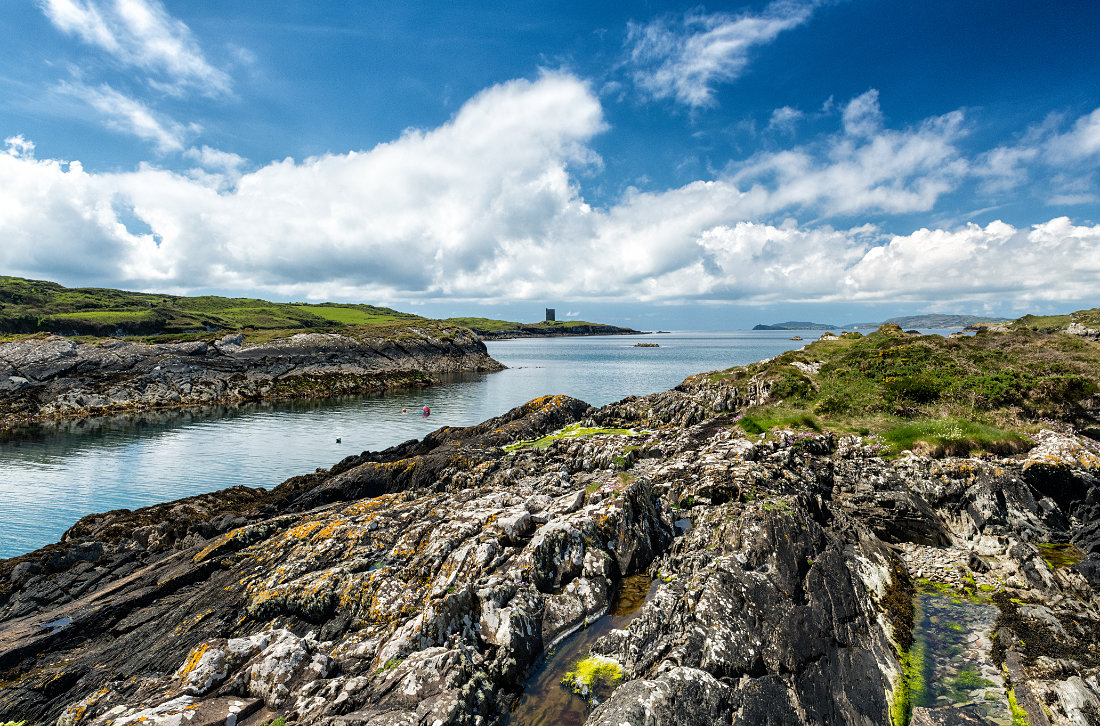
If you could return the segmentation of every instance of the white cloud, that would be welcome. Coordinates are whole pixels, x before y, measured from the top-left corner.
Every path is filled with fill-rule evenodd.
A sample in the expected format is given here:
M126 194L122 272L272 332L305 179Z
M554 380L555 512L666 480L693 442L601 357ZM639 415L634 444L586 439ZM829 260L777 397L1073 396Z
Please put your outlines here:
M251 171L238 156L202 146L185 152L199 167L183 175L147 166L125 173L88 173L77 163L0 153L0 266L6 273L83 284L178 291L214 288L300 299L399 300L703 300L776 301L1077 299L1100 290L1100 227L1076 226L1063 217L1023 230L998 222L892 236L866 225L846 228L775 221L801 208L833 214L924 210L966 173L968 163L953 144L964 131L961 113L934 118L909 129L869 128L862 120L814 145L754 157L725 176L663 191L631 191L607 208L593 208L581 197L574 173L600 163L588 144L604 127L601 105L587 85L566 74L549 74L535 81L514 81L489 88L466 103L450 121L431 130L414 130L367 151L275 162ZM863 95L860 119L877 118L877 108ZM11 136L9 149L23 149L29 141Z
M750 194L758 200L757 213L804 206L819 208L829 215L876 211L896 213L929 210L941 195L954 189L970 168L955 144L965 133L963 113L959 111L928 119L913 128L902 130L882 129L876 91L872 90L851 101L843 112L844 132L807 146L776 152L761 153L732 168L730 180L741 187L750 186Z
M661 99L670 98L694 108L713 104L714 86L719 83L733 81L742 74L749 61L749 54L754 47L771 42L782 32L802 24L809 18L814 7L813 3L781 0L770 5L757 15L704 14L688 13L681 19L661 18L644 25L631 24L628 30L629 62L635 69L633 75L636 85L653 98Z
M1042 170L1053 171L1053 175L1034 186L1040 194L1046 195L1047 204L1060 205L1095 202L1098 198L1095 192L1096 160L1100 153L1100 107L1090 113L1079 117L1067 131L1058 131L1065 121L1061 116L1052 115L1043 123L1030 129L1021 140L1014 144L999 146L980 156L973 172L983 180L983 189L990 194L1024 185Z
M784 106L773 110L767 128L770 130L779 130L788 133L794 133L798 121L804 117L804 112L789 106Z
M877 89L872 89L850 101L846 106L842 114L843 125L846 133L850 136L869 137L878 132L882 126L882 116L878 101L878 93Z
M186 24L172 17L157 0L111 0L107 2L92 0L38 0L38 4L47 17L59 30L78 37L87 44L97 47L125 65L141 69L149 74L147 81L155 88L178 96L189 90L212 96L229 93L232 84L228 75L208 62Z
M27 158L29 159L34 157L35 144L19 134L6 138L4 142L7 148L6 152L9 156Z
M183 150L186 138L198 132L199 128L194 124L186 126L155 112L142 102L127 96L105 84L95 88L86 85L62 82L57 88L61 92L81 99L101 114L108 126L118 131L131 134L154 144L158 152L163 153Z

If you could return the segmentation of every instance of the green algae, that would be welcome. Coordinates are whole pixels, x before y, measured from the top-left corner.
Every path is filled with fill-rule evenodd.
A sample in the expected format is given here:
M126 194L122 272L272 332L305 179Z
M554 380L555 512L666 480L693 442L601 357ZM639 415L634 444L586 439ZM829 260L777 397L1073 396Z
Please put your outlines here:
M1013 726L1029 726L1030 723L1026 711L1020 707L1015 695L1014 688L1007 688L1007 698L1011 713Z
M1085 559L1085 553L1072 544L1040 543L1038 546L1040 555L1051 570L1059 569L1075 565Z
M612 658L596 655L591 656L577 661L565 675L560 683L570 688L576 693L588 699L594 699L597 694L612 690L623 679L625 672L619 663Z
M516 441L503 447L504 452L513 452L528 449L542 449L546 448L556 441L561 439L584 438L599 435L625 435L629 436L648 433L650 431L618 428L600 428L584 427L577 422L552 433L537 439Z

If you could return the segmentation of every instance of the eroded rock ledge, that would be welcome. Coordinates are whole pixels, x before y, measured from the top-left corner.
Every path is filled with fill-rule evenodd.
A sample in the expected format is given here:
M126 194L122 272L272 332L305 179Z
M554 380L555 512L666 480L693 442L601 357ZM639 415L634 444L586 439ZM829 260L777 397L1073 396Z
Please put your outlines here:
M241 487L151 508L87 517L52 546L0 565L0 718L66 724L257 723L286 712L291 722L318 724L502 724L534 664L553 642L605 611L619 579L643 571L658 579L657 592L626 630L611 630L592 650L620 665L626 677L586 718L589 724L889 724L913 716L913 723L999 723L974 702L909 704L912 665L920 634L912 606L926 587L944 588L946 602L981 597L986 629L958 657L981 659L981 692L1007 709L1009 696L1034 724L1090 724L1100 712L1100 528L1100 460L1090 442L1052 429L1026 457L986 460L908 456L887 462L859 438L804 434L746 438L723 410L749 392L699 378L679 389L598 409L565 397L539 399L477 427L443 430L382 452L368 452L265 492ZM599 434L505 454L503 444L537 438L577 420L588 426L636 424L635 435ZM1086 558L1062 567L1043 558L1044 547L1072 545Z
M80 344L59 336L0 343L0 426L24 420L92 415L113 412L267 399L318 397L428 384L439 374L499 370L502 366L490 357L479 337L462 328L422 331L411 328L394 338L357 338L341 334L303 333L270 343L247 345L240 334L225 337L215 343L197 342L152 345L116 340Z

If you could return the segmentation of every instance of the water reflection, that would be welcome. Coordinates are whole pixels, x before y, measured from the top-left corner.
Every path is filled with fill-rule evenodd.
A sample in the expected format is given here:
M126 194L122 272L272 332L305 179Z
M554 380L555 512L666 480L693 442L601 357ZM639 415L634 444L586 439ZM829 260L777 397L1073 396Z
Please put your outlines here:
M629 396L667 390L691 374L753 362L799 345L783 331L744 331L724 333L681 333L648 337L627 336L489 341L489 353L510 368L499 373L451 376L444 385L424 389L320 400L222 405L91 418L27 427L0 434L0 557L10 557L54 541L82 515L120 508L135 508L235 485L272 487L289 477L332 465L349 454L381 449L422 436L442 426L474 425L543 394L568 394L598 406ZM660 348L634 348L638 340L659 340Z
M585 700L560 683L567 672L577 661L587 657L594 642L613 629L624 628L640 614L642 606L655 594L658 582L643 574L624 578L620 583L608 614L568 637L554 648L536 667L524 688L524 692L516 704L506 722L506 726L558 726L562 724L580 724L584 722L587 706Z

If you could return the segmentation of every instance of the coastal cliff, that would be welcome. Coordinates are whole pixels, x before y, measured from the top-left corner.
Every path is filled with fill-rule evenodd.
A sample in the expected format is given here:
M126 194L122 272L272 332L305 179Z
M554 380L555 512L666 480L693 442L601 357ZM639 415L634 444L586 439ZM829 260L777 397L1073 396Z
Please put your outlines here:
M599 724L1091 724L1100 714L1100 445L1066 420L1096 423L1095 390L1078 383L1022 439L998 454L976 448L897 450L878 434L814 430L813 420L763 427L768 409L819 396L830 387L829 356L916 357L916 345L955 355L1034 341L1034 334L936 342L886 329L873 335L822 342L773 361L691 377L676 389L596 408L567 397L544 397L472 428L446 428L381 452L365 452L269 490L239 487L143 509L84 517L55 545L0 563L0 718L62 724L259 724L283 715L290 724L528 724L517 705L529 676L562 638L580 638L617 601L626 578L641 574L653 585L629 628L604 631L570 678L588 700L583 713L543 712L548 721ZM1095 354L1095 342L1069 337L1047 339L1049 351L1064 343L1079 357ZM810 388L797 400L795 372ZM943 435L961 446L963 429Z
M113 412L266 399L319 397L429 384L440 374L499 370L503 367L489 356L481 339L466 329L426 323L402 328L398 334L372 336L343 333L302 333L264 343L248 344L242 334L228 335L216 340L153 344L105 338L92 343L77 342L60 336L34 337L0 343L0 426L26 420L91 415Z

